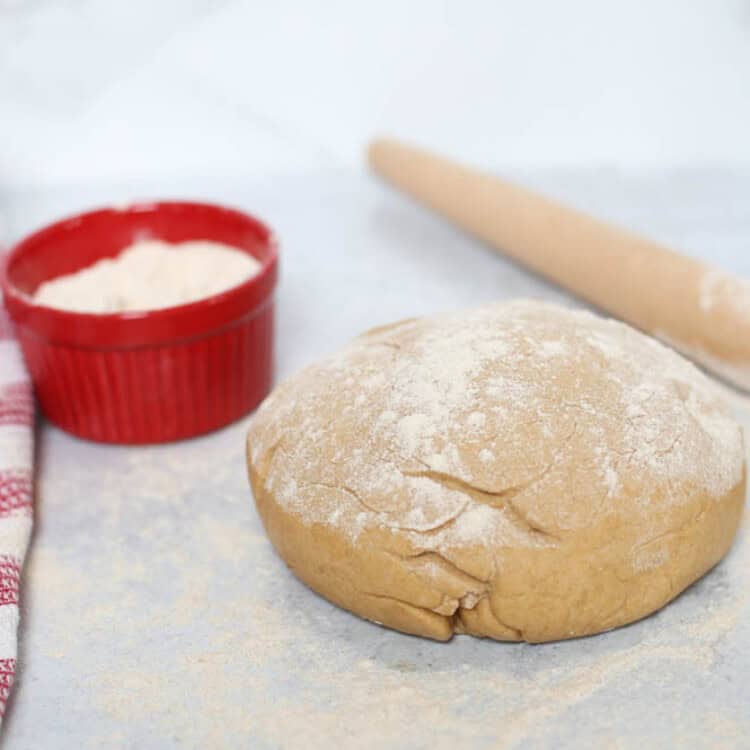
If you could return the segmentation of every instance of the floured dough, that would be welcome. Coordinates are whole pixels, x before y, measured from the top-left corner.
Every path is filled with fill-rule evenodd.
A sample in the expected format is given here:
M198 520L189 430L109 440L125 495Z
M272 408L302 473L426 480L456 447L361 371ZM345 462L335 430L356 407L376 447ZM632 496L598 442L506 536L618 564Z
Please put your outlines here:
M636 620L660 608L714 565L729 550L744 503L745 475L742 433L708 379L677 354L623 324L537 302L520 301L395 324L366 333L341 352L309 368L276 389L253 418L248 437L249 472L257 506L271 540L294 573L323 596L361 616L405 632L446 640L455 632L506 640L546 641L594 633Z

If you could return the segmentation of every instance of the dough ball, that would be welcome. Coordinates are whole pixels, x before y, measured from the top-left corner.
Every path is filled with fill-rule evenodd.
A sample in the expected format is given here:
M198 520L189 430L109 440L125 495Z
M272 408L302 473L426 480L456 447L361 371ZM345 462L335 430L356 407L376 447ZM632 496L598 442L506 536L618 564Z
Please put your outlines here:
M342 351L309 368L276 389L253 418L248 437L248 470L259 513L275 548L299 578L329 600L361 616L405 632L445 640L457 632L513 641L539 642L592 634L628 623L656 611L717 563L729 548L741 517L745 488L743 435L710 381L679 355L621 323L539 302L520 301L398 323L365 333Z

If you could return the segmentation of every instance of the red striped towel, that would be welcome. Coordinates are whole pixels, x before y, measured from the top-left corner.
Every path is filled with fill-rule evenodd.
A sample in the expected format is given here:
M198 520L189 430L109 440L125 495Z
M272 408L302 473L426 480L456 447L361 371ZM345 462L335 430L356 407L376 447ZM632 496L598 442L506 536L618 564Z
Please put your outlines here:
M4 310L0 309L0 722L4 712L16 671L17 633L19 617L19 580L32 526L33 432L34 411L32 389L19 347L14 338L12 327Z

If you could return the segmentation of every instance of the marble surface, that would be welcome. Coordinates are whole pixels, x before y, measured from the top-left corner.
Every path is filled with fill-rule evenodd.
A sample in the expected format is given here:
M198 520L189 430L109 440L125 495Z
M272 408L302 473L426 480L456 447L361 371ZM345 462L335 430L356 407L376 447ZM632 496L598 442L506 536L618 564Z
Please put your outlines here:
M0 741L4 748L272 748L317 747L400 748L745 748L750 736L750 520L746 511L736 546L720 565L661 612L634 625L595 637L538 646L502 644L459 637L444 645L390 632L335 608L299 584L272 551L255 513L244 474L244 421L204 438L160 447L124 448L80 442L43 423L39 428L36 527L23 584L20 672ZM356 170L326 169L282 177L219 181L172 178L0 192L6 241L44 222L77 209L139 196L173 195L221 200L260 214L276 227L282 244L277 370L280 379L365 328L397 318L520 295L570 301L564 294L497 256ZM614 170L515 172L528 184L749 275L750 171L698 170L628 175ZM750 427L750 409L738 404L738 416Z

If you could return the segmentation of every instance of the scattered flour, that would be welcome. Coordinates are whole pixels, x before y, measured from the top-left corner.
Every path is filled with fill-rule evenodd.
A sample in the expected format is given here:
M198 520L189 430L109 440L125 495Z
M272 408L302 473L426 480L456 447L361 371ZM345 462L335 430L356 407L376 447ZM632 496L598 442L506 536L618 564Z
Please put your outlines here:
M484 463L491 463L494 459L494 454L489 450L485 448L482 448L479 453L479 459Z
M559 340L546 340L541 343L539 350L541 356L547 358L558 356L565 354L567 350L565 344Z
M469 427L477 429L481 428L485 425L486 421L486 415L481 412L472 412L467 419L467 423Z
M726 321L735 321L740 324L750 325L750 280L739 278L725 273L717 269L710 269L702 275L698 292L698 303L703 312L726 325ZM730 360L707 351L705 347L695 343L689 345L677 340L662 331L655 331L654 335L703 366L726 381L746 391L750 391L750 361L742 358Z
M699 291L699 303L702 310L709 313L716 308L729 305L733 314L744 320L750 321L750 281L727 274L717 269L712 269L703 275Z

